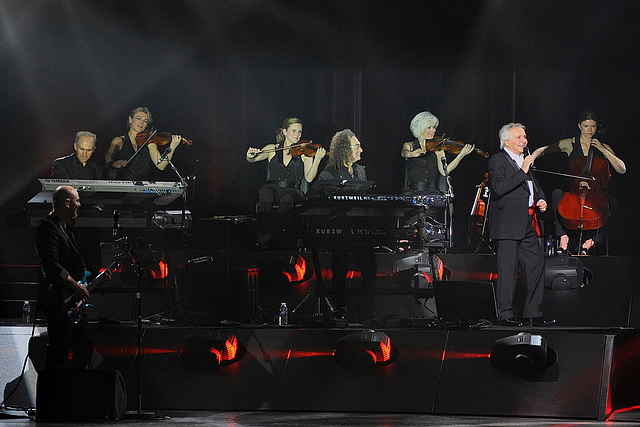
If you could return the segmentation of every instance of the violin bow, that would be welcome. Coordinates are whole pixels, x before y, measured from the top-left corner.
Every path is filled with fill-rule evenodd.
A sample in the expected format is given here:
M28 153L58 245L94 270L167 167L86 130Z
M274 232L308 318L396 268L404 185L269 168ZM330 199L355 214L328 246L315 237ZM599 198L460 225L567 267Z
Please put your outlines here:
M128 163L142 150L139 150L148 144L148 143L151 139L157 132L157 129L154 129L153 132L151 132L149 136L146 140L134 153L128 160L127 163Z

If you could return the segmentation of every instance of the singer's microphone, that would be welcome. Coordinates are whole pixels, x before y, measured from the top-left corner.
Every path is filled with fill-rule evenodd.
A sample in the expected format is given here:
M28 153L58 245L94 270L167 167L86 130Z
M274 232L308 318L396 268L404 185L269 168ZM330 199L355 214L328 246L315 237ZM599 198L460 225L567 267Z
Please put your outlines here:
M525 156L529 156L530 155L530 151L528 147L529 146L525 146L523 152ZM533 171L534 167L534 166L532 163L529 167L529 171L526 173L529 174Z
M113 231L112 229L113 237L115 238L117 234L119 227L119 218L120 214L118 210L114 210L113 213Z
M172 148L171 147L167 147L167 148L162 155L158 161L157 164L159 164L168 159L167 158L167 157L172 150Z

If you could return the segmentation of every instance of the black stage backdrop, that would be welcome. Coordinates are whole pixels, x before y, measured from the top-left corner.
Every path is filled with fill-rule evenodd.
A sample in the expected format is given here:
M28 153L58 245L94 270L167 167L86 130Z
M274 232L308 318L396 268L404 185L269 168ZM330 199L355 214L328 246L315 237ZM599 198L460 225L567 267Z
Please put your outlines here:
M609 186L621 205L612 223L611 254L637 254L638 166L637 136L640 52L640 4L636 1L347 1L284 1L268 0L218 1L4 1L0 2L0 105L2 142L0 206L3 217L23 207L34 179L49 176L52 159L70 153L75 132L88 129L98 135L97 157L102 159L112 137L124 134L127 114L135 106L149 106L157 129L183 135L195 143L178 148L173 161L183 175L198 175L190 207L195 217L254 213L258 187L265 180L266 164L250 164L245 161L247 146L260 147L274 140L275 131L286 117L296 116L304 121L304 137L327 147L334 132L352 127L363 144L363 162L379 193L399 193L403 182L402 143L411 139L409 124L415 114L428 108L441 119L438 132L493 153L498 150L498 130L505 122L518 121L526 124L532 149L577 134L578 113L587 108L595 109L606 128L603 138L627 164L627 175L613 175ZM455 193L455 238L457 250L464 251L468 213L486 168L486 159L470 154L452 174ZM27 231L9 230L2 224L3 239L17 244L2 244L0 264L34 260L32 241L18 237ZM555 180L543 176L544 185L550 193ZM174 180L172 171L165 171L160 179ZM555 167L552 157L537 165Z

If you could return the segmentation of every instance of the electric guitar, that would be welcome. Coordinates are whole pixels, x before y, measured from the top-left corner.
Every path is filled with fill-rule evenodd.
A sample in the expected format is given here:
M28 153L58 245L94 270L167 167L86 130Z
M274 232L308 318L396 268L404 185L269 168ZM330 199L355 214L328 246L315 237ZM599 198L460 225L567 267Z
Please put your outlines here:
M62 301L68 317L72 323L78 324L88 305L84 300L77 298L74 292L67 288L63 288L62 293L63 291ZM86 288L90 292L94 289L110 280L110 277L106 274L107 270L113 272L119 265L119 261L114 260L108 267L97 275L90 283L86 284L86 277L78 283Z

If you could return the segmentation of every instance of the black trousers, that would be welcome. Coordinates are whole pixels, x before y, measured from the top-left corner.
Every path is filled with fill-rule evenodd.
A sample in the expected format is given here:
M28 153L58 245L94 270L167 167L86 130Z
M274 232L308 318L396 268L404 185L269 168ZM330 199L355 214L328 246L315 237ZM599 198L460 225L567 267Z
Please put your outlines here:
M85 369L89 367L94 348L88 323L87 316L83 315L80 321L76 324L72 323L68 317L59 297L54 290L44 291L42 308L47 320L48 343L46 353L45 369L54 369L72 366ZM72 361L68 360L70 351L73 351Z
M278 204L278 212L288 212L296 204L301 203L304 199L304 194L298 188L292 187L283 187L273 184L266 183L259 190L258 212L264 212L271 211L274 204Z
M544 255L539 238L529 221L524 238L520 240L498 240L497 266L498 272L496 291L499 318L504 319L516 317L516 313L514 309L514 299L519 266L522 266L526 276L526 295L524 305L521 314L523 318L534 318L543 315L541 311L544 287Z

